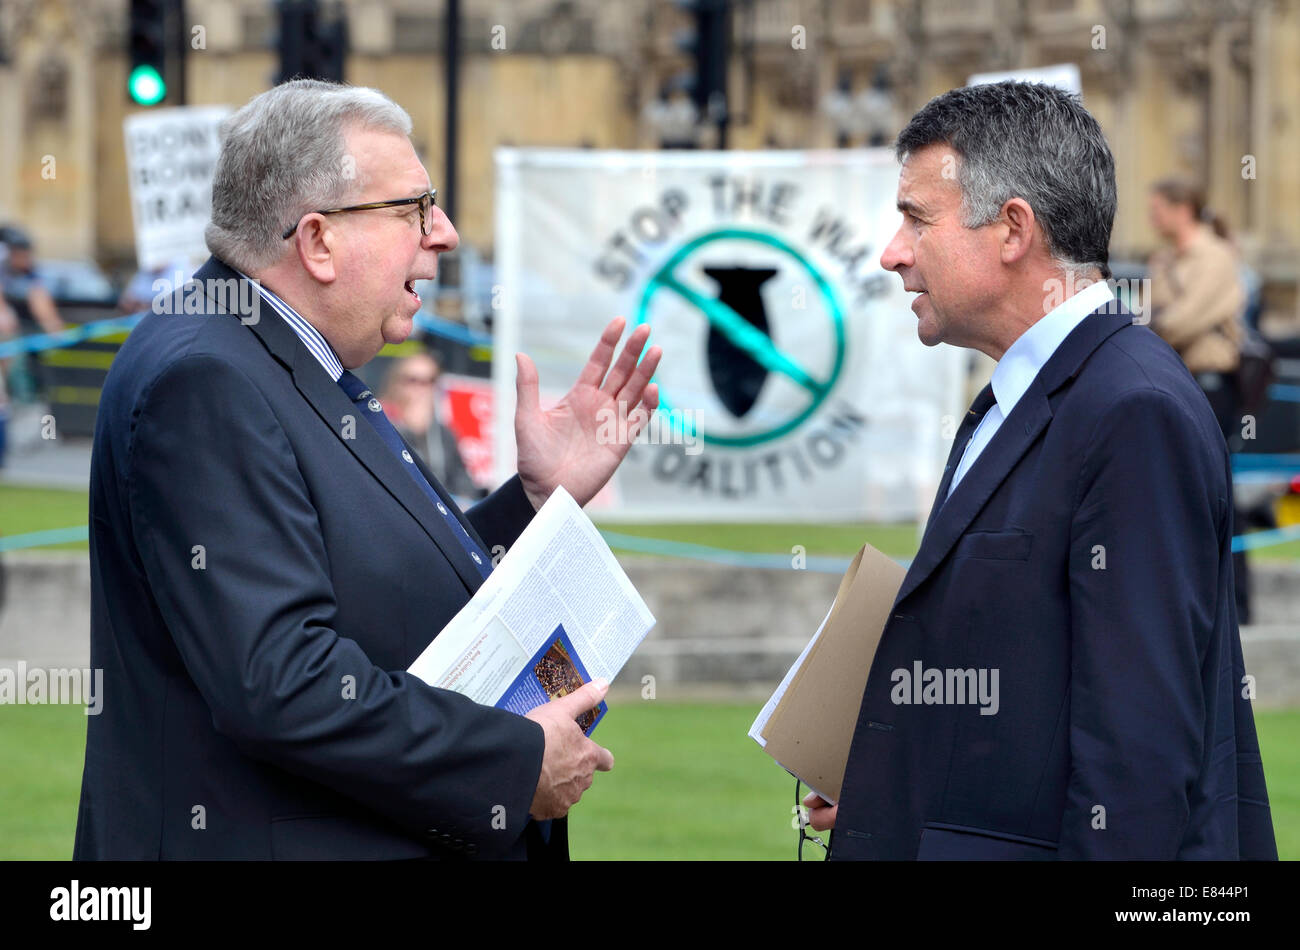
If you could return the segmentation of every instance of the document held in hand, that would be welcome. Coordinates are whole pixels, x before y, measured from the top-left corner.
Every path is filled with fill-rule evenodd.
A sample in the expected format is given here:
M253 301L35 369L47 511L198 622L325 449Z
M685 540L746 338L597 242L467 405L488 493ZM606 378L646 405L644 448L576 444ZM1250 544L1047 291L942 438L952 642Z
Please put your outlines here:
M885 625L906 573L902 566L869 545L862 546L843 578L832 606L823 623L757 717L748 734L783 767L831 803L838 802L849 751L871 665Z
M482 704L507 709L522 714L599 676L612 681L656 621L595 527L565 490L558 487L471 599L407 670L429 685L459 692ZM578 721L588 735L605 712L604 703Z

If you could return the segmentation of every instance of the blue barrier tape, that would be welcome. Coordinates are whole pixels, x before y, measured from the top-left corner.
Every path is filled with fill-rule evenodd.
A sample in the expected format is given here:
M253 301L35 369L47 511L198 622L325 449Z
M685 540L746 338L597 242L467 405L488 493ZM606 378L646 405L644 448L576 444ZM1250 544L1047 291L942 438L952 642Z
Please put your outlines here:
M1231 463L1234 473L1241 472L1252 472L1264 470L1281 472L1283 477L1300 472L1300 454L1252 454L1238 453L1231 456Z
M66 347L82 342L122 332L129 332L146 315L142 313L129 316L111 318L75 326L53 334L33 334L0 343L0 359L11 357L25 352L35 352ZM492 346L492 337L473 332L463 325L417 312L414 324L427 333L470 346Z
M1232 539L1232 549L1234 553L1281 544L1291 541L1300 540L1300 525L1293 525L1284 528L1255 532L1246 535L1236 536Z
M0 343L0 358L6 358L28 351L39 351L69 346L83 341L130 330L145 314L137 314L132 316L95 321L52 334L35 334ZM464 325L429 315L420 310L415 316L414 324L427 333L470 346L493 346L492 336L474 332ZM1269 396L1271 400L1300 402L1300 385L1275 383L1269 387Z
M29 351L33 352L66 347L80 342L131 330L143 317L143 313L131 316L95 321L66 329L57 333L49 334L35 334L18 338L0 343L0 358L5 358Z
M22 534L9 537L0 537L0 552L53 545L84 540L88 540L88 526L83 526L53 529Z
M492 346L493 341L490 336L476 333L465 326L461 324L431 316L423 312L417 312L414 323L417 327L432 335L439 336L469 346Z
M601 534L612 547L634 552L683 558L733 566L775 570L789 570L794 568L794 555L757 553L722 549L685 542L629 535L602 530ZM0 552L48 546L88 539L88 525L40 531L0 538ZM1300 539L1300 524L1288 527L1233 537L1232 551L1252 550ZM841 575L848 569L852 559L814 556L806 556L804 569L814 572ZM910 559L894 559L905 567L910 566Z
M691 543L628 535L602 530L601 534L612 547L635 552L685 558L739 567L781 570L792 570L794 555L746 552L715 548ZM852 559L806 556L804 569L815 572L842 575L849 567Z

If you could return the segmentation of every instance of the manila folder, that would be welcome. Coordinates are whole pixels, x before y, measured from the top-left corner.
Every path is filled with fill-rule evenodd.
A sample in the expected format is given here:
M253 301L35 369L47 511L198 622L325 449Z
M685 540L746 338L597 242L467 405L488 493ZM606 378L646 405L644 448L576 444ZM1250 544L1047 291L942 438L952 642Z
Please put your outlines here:
M838 802L851 743L873 658L906 571L900 564L866 544L854 558L839 587L835 601L821 633L763 730L766 753L830 801Z

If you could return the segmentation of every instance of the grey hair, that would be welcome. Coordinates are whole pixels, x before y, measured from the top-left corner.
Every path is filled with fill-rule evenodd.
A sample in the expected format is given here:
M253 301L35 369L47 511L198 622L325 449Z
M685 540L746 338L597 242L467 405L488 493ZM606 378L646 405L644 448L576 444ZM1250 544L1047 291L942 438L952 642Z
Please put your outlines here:
M286 82L258 95L226 119L221 126L222 143L213 178L211 219L205 230L206 245L214 256L247 273L277 261L284 249L283 231L309 211L345 203L348 196L364 187L353 162L345 153L345 132L353 127L411 135L412 123L408 113L378 90L304 79Z
M929 101L910 121L897 138L896 154L900 162L918 149L935 144L947 144L958 154L956 174L962 195L962 226L976 228L996 221L1006 201L1017 196L1029 203L1043 229L1052 259L1069 276L1082 279L1096 269L1109 278L1108 249L1117 203L1113 155L1095 118L1084 109L1078 97L1046 84L1009 81L954 89Z

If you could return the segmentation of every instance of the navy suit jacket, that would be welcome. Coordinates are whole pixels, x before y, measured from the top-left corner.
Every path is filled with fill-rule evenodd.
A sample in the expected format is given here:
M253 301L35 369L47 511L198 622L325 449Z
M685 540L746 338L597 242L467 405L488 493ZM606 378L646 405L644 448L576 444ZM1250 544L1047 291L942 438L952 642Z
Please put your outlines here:
M1238 632L1231 559L1232 495L1228 451L1206 399L1174 351L1115 302L1086 317L1058 348L945 503L949 480L981 415L971 411L957 433L931 518L884 630L865 689L842 788L831 856L835 859L1276 859L1276 849ZM997 712L984 715L957 670L997 672ZM945 677L928 698L911 684L918 664Z
M173 313L149 314L137 325L115 358L103 388L94 437L90 500L92 592L91 662L106 677L103 711L90 719L74 855L75 859L567 857L566 825L556 821L547 846L527 817L545 748L539 724L418 681L404 671L482 582L452 530L373 429L282 318L268 306L241 307L237 273L212 258L189 285L172 298ZM516 477L469 512L466 526L487 551L512 544L534 513ZM428 470L424 473L448 506L457 509Z

